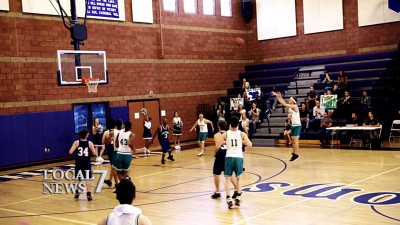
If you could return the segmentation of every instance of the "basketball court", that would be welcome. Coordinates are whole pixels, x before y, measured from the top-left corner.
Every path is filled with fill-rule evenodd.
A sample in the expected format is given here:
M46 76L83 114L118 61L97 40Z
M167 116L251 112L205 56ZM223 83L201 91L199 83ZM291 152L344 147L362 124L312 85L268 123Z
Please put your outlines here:
M160 155L156 153L148 157L140 157L132 161L130 174L137 188L137 198L134 205L142 209L143 214L149 217L153 224L276 224L280 225L325 224L333 225L350 224L400 224L400 183L396 181L400 175L400 151L380 151L302 148L299 160L289 163L290 148L250 147L245 153L245 165L243 199L241 206L228 210L223 191L222 198L215 200L210 197L214 190L212 171L213 159L211 142L208 143L204 157L197 157L196 143L188 143L182 146L183 151L173 153L177 161L160 165ZM60 168L66 170L73 160L60 163L43 165L12 171L2 171L0 176L3 180L0 187L0 224L16 224L19 220L28 221L34 224L95 224L109 213L118 203L111 189L103 185L101 192L93 195L94 201L88 202L83 194L78 201L73 199L73 194L43 194L43 175L38 171L49 168L53 169ZM109 169L107 160L101 165L93 165L94 170ZM225 180L221 179L221 188Z

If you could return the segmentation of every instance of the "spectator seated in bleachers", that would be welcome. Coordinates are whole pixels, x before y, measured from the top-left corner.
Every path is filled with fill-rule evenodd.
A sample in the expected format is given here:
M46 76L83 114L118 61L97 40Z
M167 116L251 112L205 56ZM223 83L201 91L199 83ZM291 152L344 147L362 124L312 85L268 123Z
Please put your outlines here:
M321 128L320 127L319 125L321 120L323 117L324 112L325 114L325 108L321 107L319 101L316 101L316 106L314 106L313 111L313 115L314 119L310 120L310 124L309 125L310 129L315 130L313 131L317 131Z
M317 101L319 97L318 95L314 88L314 86L312 86L311 85L310 90L307 94L307 99L306 101L307 109L313 109L316 104L316 99Z
M242 104L239 104L238 107L239 108L235 111L233 112L235 112L234 115L239 118L243 117L242 116L242 114L246 114L246 110L244 109Z
M351 118L351 113L353 110L352 98L351 97L349 93L349 91L345 91L344 96L343 98L338 99L337 106L338 106L337 111L338 117L341 118L348 120L352 119Z
M328 140L330 139L331 130L327 130L326 128L332 127L333 123L332 119L329 117L327 112L324 112L323 115L323 119L321 119L320 126L321 129L320 130L318 133L320 140L321 146L324 146L328 144Z
M302 126L302 132L306 131L307 132L308 132L310 119L309 118L309 112L306 107L306 105L305 103L301 103L300 114L300 118Z
M217 110L216 114L217 118L218 121L222 120L225 121L225 110L223 106L222 105L221 103L220 106L219 104Z
M367 90L366 92L364 89L363 94L361 102L361 111L363 118L366 118L369 111L370 112L372 109L371 102L371 98L372 97L368 96Z
M348 79L343 70L342 69L339 73L338 82L337 82L340 95L340 97L342 97L344 93L344 91L348 89Z
M325 77L323 81L322 79L322 83L325 84L325 90L332 90L333 88L333 81L330 77L330 76L328 72L325 72Z
M215 113L218 109L219 105L221 105L223 110L227 109L224 107L226 106L225 102L223 102L221 98L218 98L218 99L214 107L214 109Z
M335 109L333 108L325 108L326 112L327 112L329 117L332 118L335 112ZM323 95L332 95L332 91L331 90L327 90L325 94Z
M253 133L256 133L257 125L258 124L260 123L260 114L261 110L258 108L256 102L254 102L252 103L252 107L249 111L249 118L251 118L250 122L252 123L253 127Z

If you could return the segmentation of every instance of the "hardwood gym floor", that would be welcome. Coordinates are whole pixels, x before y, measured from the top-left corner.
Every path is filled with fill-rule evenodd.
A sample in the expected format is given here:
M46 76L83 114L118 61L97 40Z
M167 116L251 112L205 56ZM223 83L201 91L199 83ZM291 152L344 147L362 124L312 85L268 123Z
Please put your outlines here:
M244 188L241 206L228 210L223 192L221 199L215 200L210 197L214 190L212 173L213 159L213 148L209 143L205 155L201 157L196 156L197 150L194 143L188 143L184 151L174 153L176 161L160 165L160 154L155 154L146 158L140 158L132 160L131 175L137 189L137 197L135 205L142 209L143 214L149 217L153 224L180 225L205 224L209 225L228 224L315 225L313 224L334 225L352 224L357 225L400 224L400 151L384 151L306 148L301 149L300 158L294 162L288 162L290 155L290 148L273 148L261 147L249 148L245 153L245 165L246 171L243 177ZM94 201L88 202L84 197L75 202L72 194L43 194L43 176L36 170L59 167L66 169L73 161L32 167L17 170L0 172L0 224L16 224L20 221L28 221L32 224L95 224L110 212L118 203L111 189L104 185L101 192L93 195ZM109 164L95 165L92 169L109 169ZM220 179L223 188L224 179Z

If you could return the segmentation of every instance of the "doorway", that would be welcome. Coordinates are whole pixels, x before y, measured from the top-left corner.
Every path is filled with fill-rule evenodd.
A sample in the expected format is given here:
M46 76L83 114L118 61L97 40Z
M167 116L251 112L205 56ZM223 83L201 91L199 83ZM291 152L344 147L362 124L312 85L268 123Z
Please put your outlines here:
M147 111L147 114L151 119L152 124L151 129L153 135L160 124L160 112L159 99L154 100L146 100L128 101L129 119L132 123L133 131L135 135L134 143L135 149L140 149L144 147L143 133L144 129L144 115L140 112L144 107ZM154 143L151 147L159 146L158 138L155 138Z

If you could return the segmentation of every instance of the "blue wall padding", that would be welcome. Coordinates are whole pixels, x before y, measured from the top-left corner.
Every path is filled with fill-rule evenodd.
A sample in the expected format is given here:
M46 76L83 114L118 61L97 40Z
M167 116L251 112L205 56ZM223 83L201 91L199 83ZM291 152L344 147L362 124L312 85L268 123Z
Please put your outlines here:
M0 116L0 125L1 123L0 130L0 140L1 146L0 150L1 154L0 161L0 166L4 166L13 165L14 163L14 155L13 157L14 151L18 150L13 146L13 140L12 123L11 116Z

